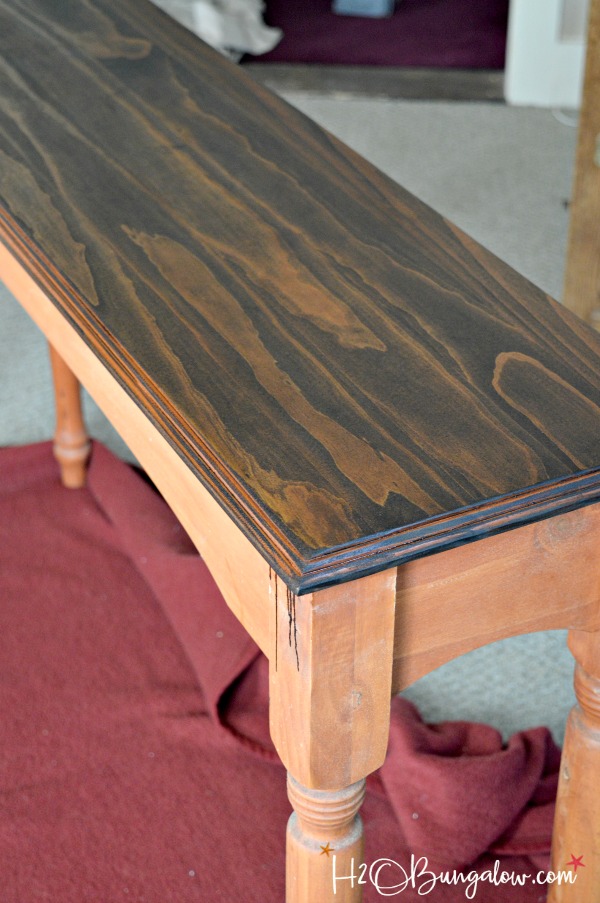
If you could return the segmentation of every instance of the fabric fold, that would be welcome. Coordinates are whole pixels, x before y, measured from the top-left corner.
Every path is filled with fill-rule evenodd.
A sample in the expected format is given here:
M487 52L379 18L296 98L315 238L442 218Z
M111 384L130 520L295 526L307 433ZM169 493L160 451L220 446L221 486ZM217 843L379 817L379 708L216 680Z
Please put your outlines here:
M106 768L135 798L140 812L150 811L140 781L151 782L155 749L163 748L160 782L171 782L171 794L186 780L186 761L234 758L246 773L273 772L277 818L286 817L284 778L268 732L268 662L229 610L204 562L164 501L138 473L94 442L86 490L61 490L49 442L39 446L0 450L0 507L3 537L0 589L4 610L0 690L13 707L4 723L18 750L40 741L40 760L32 763L30 781L47 795L71 796L75 810L89 794L90 845L103 836L106 814L96 823L93 806L106 805L104 790L111 787L97 771L96 758L105 747ZM425 723L411 702L394 697L391 708L390 742L386 762L370 780L363 810L367 829L367 852L374 860L388 850L395 858L426 857L432 870L484 868L497 857L505 868L529 872L547 867L560 753L545 727L519 732L506 743L492 726L463 722ZM66 726L56 761L64 763L60 786L43 777L55 767L44 759L45 740L18 701L37 712L40 698L47 699L41 710L50 727ZM3 778L7 796L26 806L20 795L21 772L7 769ZM48 843L48 861L53 861L55 812L47 807L48 831L38 843ZM114 805L115 829L126 833L130 802ZM511 896L515 903L534 903L539 891L530 882ZM140 731L147 731L145 765L129 770L138 755ZM431 897L449 903L465 898L460 886ZM63 677L57 649L64 650L73 673ZM495 890L481 887L481 903L496 903ZM89 588L98 567L113 569L103 574L100 588ZM44 536L33 555L27 529ZM180 771L171 775L166 753L181 760ZM60 696L68 701L67 717L59 713ZM146 861L142 836L135 855ZM60 899L78 900L76 887ZM379 898L371 887L366 894L367 903ZM168 853L176 860L181 837ZM165 783L160 810L168 809ZM188 676L189 662L199 689ZM416 891L402 899L420 900ZM274 862L274 888L280 867ZM175 658L180 649L185 667ZM209 732L199 721L213 723ZM25 623L21 610L31 612ZM89 740L80 742L82 730Z
M95 442L89 470L88 486L99 507L118 533L124 549L146 582L165 613L196 675L213 719L226 728L226 721L220 717L219 700L259 656L259 649L229 609L207 567L187 535L163 499L130 467L119 461L101 444Z
M514 734L505 745L499 732L487 725L457 721L428 726L411 703L399 697L392 699L389 749L379 775L408 846L438 869L461 869L474 863L485 854L533 857L537 866L547 867L560 756L560 751L546 728L540 727ZM213 717L240 742L271 759L277 757L268 730L268 662L227 607L204 562L163 500L151 492L131 469L118 463L102 446L96 444L90 472L90 489L121 535L127 551L148 582L164 610L195 671Z

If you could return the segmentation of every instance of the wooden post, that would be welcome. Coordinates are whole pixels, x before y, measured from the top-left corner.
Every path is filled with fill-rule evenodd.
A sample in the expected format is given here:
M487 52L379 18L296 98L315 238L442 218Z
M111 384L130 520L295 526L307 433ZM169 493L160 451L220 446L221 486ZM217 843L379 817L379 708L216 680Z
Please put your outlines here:
M358 869L363 857L363 830L358 812L364 795L365 777L381 765L386 755L389 730L396 586L396 568L297 598L274 576L271 582L272 607L271 635L274 647L270 659L270 731L279 754L288 771L288 794L294 810L289 822L287 836L286 903L329 903L360 903L363 887L350 880L338 880L334 894L334 861L337 876L347 876Z
M552 870L574 872L574 883L553 882L549 887L548 903L596 903L600 898L600 632L593 633L571 630L569 634L569 646L575 658L575 689L578 703L569 714L562 758L553 837Z
M79 488L85 485L86 477L86 466L90 451L90 443L83 419L80 392L80 384L73 373L51 345L49 345L55 395L56 417L56 427L54 441L54 454L60 466L61 479L64 486L70 488Z
M334 898L343 903L359 903L362 898L362 886L358 884L359 865L364 861L364 839L362 822L358 813L364 797L366 783L364 779L338 791L311 790L302 786L288 772L288 796L294 809L288 824L286 851L286 901L327 901Z
M600 0L591 0L589 18L584 86L580 118L573 193L570 216L570 226L565 276L564 301L565 305L593 325L600 329Z

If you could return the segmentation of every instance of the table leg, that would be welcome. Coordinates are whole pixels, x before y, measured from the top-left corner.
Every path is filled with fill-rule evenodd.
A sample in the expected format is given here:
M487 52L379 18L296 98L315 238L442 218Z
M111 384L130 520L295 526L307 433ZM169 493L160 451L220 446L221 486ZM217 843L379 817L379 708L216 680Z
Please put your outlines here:
M54 454L60 466L61 479L64 486L70 488L79 488L85 485L86 477L86 466L90 451L90 441L84 424L81 405L80 385L76 377L51 345L49 345L55 395L56 417L56 427L54 441Z
M271 733L280 756L288 771L288 794L294 810L287 830L286 903L360 903L363 886L357 882L363 857L363 829L358 812L363 799L366 776L382 764L387 748L389 729L396 587L396 570L386 572L296 598L275 577L272 583L273 613L270 632L274 647L270 662L270 711Z
M600 632L592 633L572 629L569 633L569 646L575 658L575 689L578 703L569 714L562 758L553 837L552 868L554 872L565 871L573 873L574 883L554 882L550 887L547 903L597 903L600 899Z
M363 827L359 812L364 797L366 781L361 780L339 791L312 790L300 785L288 772L288 795L294 810L288 823L286 853L286 900L291 901L330 900L335 882L335 899L344 903L358 903L362 898L362 885L358 884L359 868L364 859L364 844ZM354 882L351 877L353 873L357 876Z

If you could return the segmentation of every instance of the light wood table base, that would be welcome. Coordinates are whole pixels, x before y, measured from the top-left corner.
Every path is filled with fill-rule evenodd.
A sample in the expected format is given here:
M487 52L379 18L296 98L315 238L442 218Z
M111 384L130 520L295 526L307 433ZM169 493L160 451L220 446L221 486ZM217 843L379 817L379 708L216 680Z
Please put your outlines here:
M54 442L54 454L60 466L61 478L64 486L70 488L79 488L86 484L86 467L91 447L83 419L80 392L80 383L53 347L49 344L49 350L54 384L56 415L56 428Z

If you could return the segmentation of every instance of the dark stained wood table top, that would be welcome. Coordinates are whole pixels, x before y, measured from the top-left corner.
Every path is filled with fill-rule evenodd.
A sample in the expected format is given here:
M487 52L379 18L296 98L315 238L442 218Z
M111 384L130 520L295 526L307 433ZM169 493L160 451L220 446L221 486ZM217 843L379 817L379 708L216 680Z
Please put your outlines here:
M600 499L600 336L299 112L274 96L144 0L0 0L0 237L293 590L301 593Z

